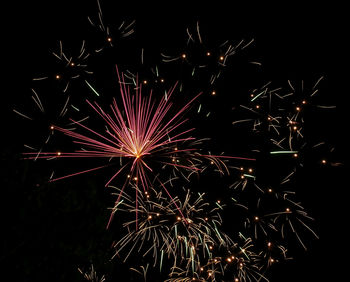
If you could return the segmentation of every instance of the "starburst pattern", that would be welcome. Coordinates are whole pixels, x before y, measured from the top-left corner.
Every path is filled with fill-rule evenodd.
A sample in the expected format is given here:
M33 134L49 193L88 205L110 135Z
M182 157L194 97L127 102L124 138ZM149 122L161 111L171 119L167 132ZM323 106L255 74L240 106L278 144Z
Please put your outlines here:
M185 42L166 48L150 50L134 39L135 21L123 21L118 27L103 15L101 5L97 0L98 16L87 18L96 33L76 47L59 40L59 49L52 53L56 61L54 69L33 79L31 101L36 106L28 109L17 105L13 111L30 123L40 122L40 134L31 137L44 140L24 146L32 152L24 153L24 158L34 160L39 165L50 159L56 164L70 163L79 164L61 172L52 171L48 182L66 183L61 180L98 171L102 177L102 184L113 201L109 205L111 213L102 219L109 229L105 234L113 234L113 242L106 243L114 255L112 261L121 263L145 280L155 273L163 281L268 281L269 273L275 265L289 259L294 247L307 251L310 239L318 238L317 222L297 198L299 172L306 173L310 161L324 168L341 165L329 157L334 148L325 154L326 143L311 132L310 111L334 109L333 106L319 105L319 89L323 76L313 82L288 80L283 88L273 82L262 83L260 77L257 82L238 58L246 55L255 40L210 38L212 27L203 34L198 22L184 31ZM99 279L93 265L87 273L79 270L86 280L104 280L105 276ZM248 67L262 69L262 64L249 58ZM105 260L94 263L99 273L110 275L101 266ZM250 75L247 81L239 80L246 74ZM113 70L116 64L124 71ZM90 185L100 192L99 185ZM320 157L315 150L323 150ZM47 93L53 94L46 101ZM109 91L116 85L117 91Z
M142 188L143 192L148 191L151 179L148 175L154 171L148 161L156 160L164 165L193 172L198 172L202 170L203 159L207 159L210 163L215 164L221 172L227 166L220 158L225 156L206 155L200 154L197 148L184 146L178 149L178 144L184 144L196 138L185 136L194 129L179 130L186 121L182 115L202 93L198 94L182 107L174 112L171 97L174 92L176 85L169 90L166 95L161 98L157 105L153 99L152 91L148 97L142 96L142 84L137 83L134 96L125 81L123 74L120 75L117 68L122 103L122 107L118 106L115 98L110 108L111 114L106 112L96 103L87 102L106 124L108 129L104 132L99 132L92 129L80 122L71 120L75 124L86 131L91 135L82 134L75 131L52 125L50 129L59 131L72 138L76 144L82 145L84 149L73 152L41 152L39 157L37 153L25 153L31 158L42 158L46 159L55 157L64 158L100 158L113 159L117 158L127 160L109 179L104 186L107 186L124 171L128 170L127 177L114 205L118 205L122 193L131 179L137 182ZM111 165L107 164L53 179L50 181L55 181L76 175L97 170ZM172 197L161 181L162 187L171 199ZM107 226L109 226L114 213L113 212ZM136 219L138 202L136 200ZM180 213L181 211L174 202ZM238 158L250 160L249 158Z

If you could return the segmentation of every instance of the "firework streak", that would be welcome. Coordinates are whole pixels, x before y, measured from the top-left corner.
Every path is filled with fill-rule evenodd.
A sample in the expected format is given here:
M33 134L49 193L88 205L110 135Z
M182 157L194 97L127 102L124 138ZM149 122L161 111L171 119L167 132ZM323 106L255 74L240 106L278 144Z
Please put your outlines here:
M236 154L212 152L204 149L208 139L197 139L195 135L197 126L191 126L193 115L204 120L201 124L213 122L217 128L221 126L219 111L210 100L228 94L218 85L233 56L240 52L246 52L255 40L224 41L220 44L206 44L196 22L194 29L186 28L186 43L179 49L159 52L160 62L148 64L148 50L142 47L129 57L141 57L140 62L122 72L116 67L117 88L120 94L107 101L105 90L94 76L96 70L91 62L98 56L98 62L109 62L114 60L102 60L107 50L117 51L123 40L134 34L134 21L122 22L115 31L106 23L99 1L97 20L91 17L87 19L100 36L93 46L84 39L75 54L63 50L63 42L59 40L59 50L52 53L61 71L33 79L34 83L45 83L49 86L55 85L59 98L52 111L47 102L42 100L44 91L32 88L30 98L36 112L14 109L15 113L27 122L41 121L47 133L34 145L24 145L30 152L23 153L25 160L67 160L89 159L88 167L82 166L61 176L51 172L49 183L98 171L105 177L104 185L112 191L114 205L111 209L110 217L105 220L109 229L118 228L118 234L112 245L113 258L126 264L133 259L139 261L129 268L146 279L149 271L156 271L163 281L268 281L268 271L272 265L290 258L286 247L293 238L302 249L308 249L304 235L319 238L312 225L314 220L296 198L295 177L304 164L304 156L315 150L322 150L322 156L316 155L319 166L338 165L325 159L326 143L316 139L311 142L306 138L306 114L309 109L328 110L333 107L317 104L318 88L323 76L309 86L303 80L299 83L288 81L284 87L273 87L272 81L255 88L249 88L242 101L228 102L234 111L225 115L229 119L228 128L223 130L229 144L234 131L234 138L248 140L249 149ZM105 276L98 277L92 264L86 273L79 268L85 279L91 281L105 281ZM71 149L56 150L49 146L56 137L67 140ZM251 60L250 64L261 69L261 63ZM79 92L86 94L81 104ZM175 101L180 93L182 102Z
M84 150L80 150L73 152L40 152L40 156L36 153L24 153L30 158L41 159L50 159L54 157L65 158L104 158L108 159L119 158L129 160L120 167L108 180L104 186L107 186L124 171L128 170L127 177L114 205L118 205L122 193L129 182L133 180L142 187L143 192L148 192L151 180L148 174L154 172L149 162L155 160L176 169L183 169L192 172L199 172L205 168L201 165L205 160L216 165L221 172L227 166L220 158L232 158L250 160L255 159L228 156L204 155L200 154L196 148L185 146L190 141L195 141L195 137L185 137L193 128L182 131L177 130L188 120L182 118L183 114L197 98L201 93L197 95L184 106L170 115L173 105L170 101L176 85L169 90L167 97L163 97L157 105L152 98L152 91L148 97L142 96L142 84L137 84L135 96L131 94L130 87L127 87L123 77L117 69L123 108L119 108L115 98L110 108L112 114L108 114L96 103L87 102L106 124L108 129L102 134L77 121L70 120L76 125L90 133L90 136L85 135L53 125L51 129L59 131L72 138L74 143L84 146ZM54 181L104 168L111 165L107 164L49 180ZM172 200L172 197L161 181L161 186ZM136 226L138 225L137 214L138 201L136 199ZM174 200L174 204L180 213L182 213ZM113 212L107 226L108 227L113 217ZM179 148L180 143L184 145Z

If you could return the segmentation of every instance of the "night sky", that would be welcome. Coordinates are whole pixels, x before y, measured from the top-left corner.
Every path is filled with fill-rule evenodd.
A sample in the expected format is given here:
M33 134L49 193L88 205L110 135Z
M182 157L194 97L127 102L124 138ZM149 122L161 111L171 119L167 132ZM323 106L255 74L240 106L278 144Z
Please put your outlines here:
M197 130L199 136L212 138L213 142L208 145L213 151L244 155L249 153L252 135L224 131L233 120L235 106L241 104L241 93L270 80L277 85L286 85L286 80L313 82L323 75L325 77L319 87L322 105L336 105L336 109L312 112L308 117L308 130L305 139L325 141L332 152L311 153L305 156L303 168L298 170L297 183L297 197L311 216L315 218L314 228L321 239L306 240L308 251L304 252L295 242L290 244L290 250L294 260L273 266L270 277L272 281L343 281L342 253L347 257L348 223L346 212L348 183L345 169L348 140L348 117L346 99L348 95L348 52L345 43L348 31L342 7L315 6L311 7L282 5L274 7L228 7L211 2L213 9L206 8L206 14L199 9L189 9L177 4L172 7L148 7L143 10L135 4L110 4L116 1L101 1L104 14L117 26L121 22L136 19L135 34L118 48L118 53L109 48L99 61L92 61L92 67L106 66L106 70L97 74L101 82L114 83L113 65L137 70L139 58L131 55L143 46L150 58L155 58L165 50L179 50L186 46L186 26L194 27L199 20L202 34L209 45L214 41L220 42L226 38L237 40L255 38L255 43L246 50L233 56L230 66L214 89L219 93L213 100L208 93L211 89L206 81L200 80L192 82L194 91L204 91L203 104L212 109L212 116L205 122L194 114L190 122ZM11 277L9 281L84 281L77 267L86 269L92 261L100 275L106 274L107 281L141 281L138 276L129 272L126 266L109 260L112 253L109 246L119 231L114 228L104 230L110 214L107 208L113 205L109 192L100 183L106 181L103 172L90 175L85 175L53 183L46 183L52 169L47 161L22 160L23 145L30 140L41 140L44 134L43 125L31 127L13 112L13 108L33 108L30 89L34 87L32 78L45 74L55 75L55 65L50 63L50 50L58 50L58 40L76 47L84 39L98 45L98 38L89 25L87 16L97 16L97 7L94 0L64 1L13 4L3 9L3 16L10 16L2 21L2 56L4 60L1 93L1 126L2 130L1 163L2 235L0 251L1 277ZM61 176L78 170L75 164L54 162ZM341 165L322 166L314 160L321 160L324 156ZM260 69L247 64L248 60L262 62ZM56 93L45 91L46 95L53 95L48 105L54 104ZM166 73L164 76L177 77L176 73ZM273 175L266 169L266 180ZM210 193L210 182L203 190ZM152 276L148 281L162 281ZM184 67L180 76L184 75L188 69Z

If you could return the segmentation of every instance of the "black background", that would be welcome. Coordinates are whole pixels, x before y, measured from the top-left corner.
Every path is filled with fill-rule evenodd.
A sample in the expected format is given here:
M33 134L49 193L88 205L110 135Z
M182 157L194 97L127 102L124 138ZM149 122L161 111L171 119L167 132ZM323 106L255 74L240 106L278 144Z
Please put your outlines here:
M21 160L23 139L21 123L12 111L13 106L19 103L29 90L31 77L43 68L48 52L60 40L83 39L88 15L95 15L97 10L95 1L58 1L36 1L32 3L14 3L3 9L2 36L2 56L5 63L2 67L1 106L1 162L2 235L0 260L1 275L12 277L10 281L83 281L76 268L86 265L91 261L107 258L109 254L105 252L110 234L104 235L104 226L108 213L101 204L107 195L101 192L90 194L75 186L77 182L69 181L63 186L46 186L35 190L33 182L40 177L40 171L31 168L31 164ZM256 6L252 4L245 7L217 3L199 4L193 9L181 4L138 7L136 3L112 3L108 1L108 14L115 14L117 24L124 18L137 18L136 31L141 42L146 42L148 48L158 48L185 32L185 27L199 20L208 29L236 38L255 38L254 54L264 65L263 75L271 80L304 79L326 76L321 88L325 100L337 106L337 110L331 113L327 122L319 126L326 140L335 146L337 160L345 162L348 126L346 100L348 95L348 54L346 46L348 32L342 7L335 5L331 7L319 4L308 7L294 3L277 6ZM295 260L276 269L270 281L344 281L342 262L347 253L347 226L346 209L347 205L346 192L348 188L345 166L331 168L324 173L316 169L304 181L306 205L316 219L319 227L320 239L311 243L308 252L298 254ZM119 268L114 271L114 281L130 281L122 275L123 271ZM93 185L85 180L82 185ZM99 201L92 201L96 196Z

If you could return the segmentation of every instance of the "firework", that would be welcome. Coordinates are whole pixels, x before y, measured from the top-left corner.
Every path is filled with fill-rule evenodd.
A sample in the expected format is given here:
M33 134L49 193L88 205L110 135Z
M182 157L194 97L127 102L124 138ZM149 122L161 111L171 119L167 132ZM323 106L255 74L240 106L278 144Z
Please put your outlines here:
M239 238L242 244L235 242L221 229L222 221L220 213L221 209L217 205L213 206L205 200L206 196L204 193L195 195L188 190L183 201L176 197L174 199L185 218L182 217L171 201L154 188L145 194L139 193L138 205L139 221L139 228L135 229L135 219L123 223L123 229L127 232L114 245L116 252L115 256L123 258L124 262L134 253L138 253L145 259L152 256L153 262L153 267L158 267L162 273L169 271L169 278L165 281L186 281L191 279L196 281L217 280L227 277L236 278L240 281L266 279L261 273L267 269L275 259L270 256L263 258L252 250L254 247L251 239L240 234ZM121 218L125 219L135 210L135 200L124 193L120 204L114 208L120 212ZM269 250L273 249L269 245ZM134 189L138 189L135 185Z
M253 39L249 40L241 39L235 42L227 40L217 43L216 45L208 44L201 34L200 29L199 22L197 22L194 28L186 28L186 44L179 50L173 51L174 55L162 53L162 62L169 64L175 64L179 63L182 65L186 72L183 77L184 84L186 84L186 80L189 78L193 80L200 78L202 83L199 87L203 87L203 81L205 81L205 88L211 95L215 96L216 92L215 88L218 80L229 64L230 57L231 57L242 51L252 44L254 41Z
M86 280L92 282L103 282L105 281L105 277L104 275L100 278L98 277L93 265L91 265L90 269L86 272L85 272L79 268L78 267L78 271L82 274L85 279Z
M90 160L64 175L50 174L49 183L97 171L103 172L104 186L111 188L114 202L107 225L113 234L113 259L127 265L146 280L148 273L153 271L165 281L268 281L269 271L278 263L290 259L290 247L293 240L307 251L309 237L318 238L314 219L297 198L298 186L296 176L305 166L305 157L316 150L322 151L322 155L315 155L317 165L339 165L327 158L327 144L308 133L308 110L334 108L318 104L320 78L311 83L287 81L283 87L277 86L272 82L263 83L258 87L250 87L245 96L233 101L232 119L225 110L232 105L232 100L221 107L223 97L228 95L231 82L220 86L225 71L231 66L232 58L248 48L254 40L225 40L212 44L200 30L199 23L186 29L186 38L183 45L160 51L157 58L152 58L153 53L142 45L130 47L130 54L120 47L121 40L135 33L135 21L124 21L114 29L102 12L99 1L97 17L89 17L88 21L98 34L92 45L86 39L76 48L71 50L59 40L59 48L52 53L56 61L55 71L34 78L31 98L35 112L17 107L13 111L28 121L42 123L38 145L25 145L32 152L24 153L24 158L34 160ZM240 151L239 157L209 149L208 138L198 140L196 121L203 130L215 129L227 143L230 151ZM107 98L109 88L100 81L99 66L108 71L117 64L123 68L123 73L116 68L117 86L121 96L113 95L113 99ZM79 270L88 281L105 281L105 276L99 279L92 265L87 273ZM47 104L44 93L55 93L59 101ZM230 138L234 135L235 140L247 143L242 151ZM215 132L203 132L204 136L214 136ZM240 95L231 95L227 100L234 99ZM253 65L261 68L261 64L254 61ZM49 144L55 136L57 143ZM228 121L230 128L223 128ZM134 64L134 58L141 61ZM129 61L124 67L123 60Z
M50 181L55 181L104 168L111 165L110 161L116 158L120 160L120 167L108 180L104 186L107 186L124 171L129 171L124 184L115 204L118 205L123 191L130 181L134 181L142 187L143 193L148 191L151 179L149 174L154 172L150 164L154 159L163 165L172 167L174 169L184 169L194 173L203 170L203 159L207 159L210 163L215 164L220 171L226 166L220 158L225 156L204 155L199 153L198 149L184 145L195 138L185 136L194 129L192 128L181 131L177 130L188 120L182 118L183 114L198 97L201 93L192 98L186 105L174 112L171 97L175 89L176 85L169 90L167 96L161 98L157 105L152 98L152 92L148 97L142 96L142 84L137 84L136 93L132 96L131 89L126 84L122 74L120 75L117 68L122 103L123 107L119 107L115 99L110 107L112 114L107 113L96 103L87 102L106 124L108 129L104 132L96 131L75 120L70 120L76 125L88 132L89 136L78 133L72 130L52 125L50 129L62 132L66 135L74 139L74 143L81 145L83 149L72 152L53 152L25 153L30 158L38 159L67 158L104 158L110 160L107 164L53 179ZM172 197L164 185L161 185L171 199ZM89 84L93 91L97 91Z

